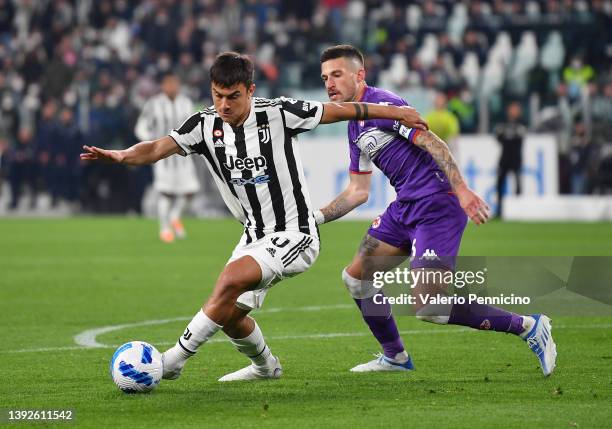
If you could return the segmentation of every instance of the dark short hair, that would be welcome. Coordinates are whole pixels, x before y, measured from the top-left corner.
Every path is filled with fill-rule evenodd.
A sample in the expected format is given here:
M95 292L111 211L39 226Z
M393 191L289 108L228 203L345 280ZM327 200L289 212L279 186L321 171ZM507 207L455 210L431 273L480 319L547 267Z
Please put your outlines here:
M224 52L217 56L210 70L210 79L212 83L228 88L236 84L243 83L248 89L254 81L254 65L250 58L244 55L234 52Z
M161 71L158 75L158 78L159 82L163 82L166 78L179 78L179 77L175 71L171 70L167 70L162 72Z
M355 59L359 61L364 66L364 56L358 49L351 45L345 44L327 47L322 53L320 59L321 64L332 59L343 58Z

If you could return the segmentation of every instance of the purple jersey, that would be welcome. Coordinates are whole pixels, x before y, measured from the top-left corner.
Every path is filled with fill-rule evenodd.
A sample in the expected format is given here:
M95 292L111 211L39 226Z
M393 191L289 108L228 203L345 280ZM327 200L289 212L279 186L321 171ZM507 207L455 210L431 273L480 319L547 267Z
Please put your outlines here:
M388 120L367 120L365 121L350 121L348 125L348 132L350 152L350 171L357 174L362 173L370 173L372 169L372 163L382 171L389 180L396 192L398 201L411 201L440 192L450 192L451 188L445 175L439 168L429 153L413 144L413 139L418 130L410 129L400 125L398 121ZM360 101L364 102L402 106L408 106L407 102L391 92L373 87L366 87L363 95Z

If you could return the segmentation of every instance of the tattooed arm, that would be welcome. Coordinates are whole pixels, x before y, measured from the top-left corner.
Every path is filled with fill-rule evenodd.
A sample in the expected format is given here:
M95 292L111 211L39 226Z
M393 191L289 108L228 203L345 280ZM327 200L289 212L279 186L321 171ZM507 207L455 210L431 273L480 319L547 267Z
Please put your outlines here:
M407 127L416 129L427 130L428 128L427 123L414 108L407 106L384 105L371 103L357 102L329 102L323 104L324 108L321 120L322 124L351 120L388 119L396 120Z
M448 145L434 133L430 131L422 131L418 130L413 139L414 144L426 151L430 154L438 166L444 173L448 179L452 189L457 196L462 207L467 215L477 224L485 223L489 217L489 208L483 200L473 191L468 187L460 171L456 161L449 149Z
M371 174L360 174L350 173L350 183L345 190L336 197L333 201L323 208L314 213L317 224L320 224L333 221L343 216L358 206L364 203L368 200L371 180Z

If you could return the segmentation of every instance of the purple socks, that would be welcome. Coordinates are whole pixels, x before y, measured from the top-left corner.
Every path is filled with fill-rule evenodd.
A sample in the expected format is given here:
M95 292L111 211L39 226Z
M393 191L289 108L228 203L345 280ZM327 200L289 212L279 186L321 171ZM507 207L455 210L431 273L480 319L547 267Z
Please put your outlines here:
M399 334L396 323L391 312L391 306L387 302L379 304L374 303L374 297L363 299L354 299L357 305L360 309L364 320L375 337L381 345L384 351L384 355L389 358L394 359L397 354L405 351L404 346Z
M503 310L499 308L487 305L471 303L473 304L453 304L449 319L448 324L460 325L482 330L491 330L503 332L507 332L519 335L523 332L523 319L520 315Z

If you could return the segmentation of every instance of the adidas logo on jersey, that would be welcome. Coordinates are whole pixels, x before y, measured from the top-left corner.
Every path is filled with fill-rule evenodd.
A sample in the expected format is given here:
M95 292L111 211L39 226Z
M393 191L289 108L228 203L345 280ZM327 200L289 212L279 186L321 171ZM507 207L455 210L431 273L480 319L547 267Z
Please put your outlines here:
M214 142L214 147L225 147L225 144L223 140L221 139L215 139Z
M275 257L276 250L273 248L266 248L266 249L272 257Z
M429 261L436 260L440 260L440 259L437 255L433 249L426 249L422 256L421 256L420 260L431 260Z

